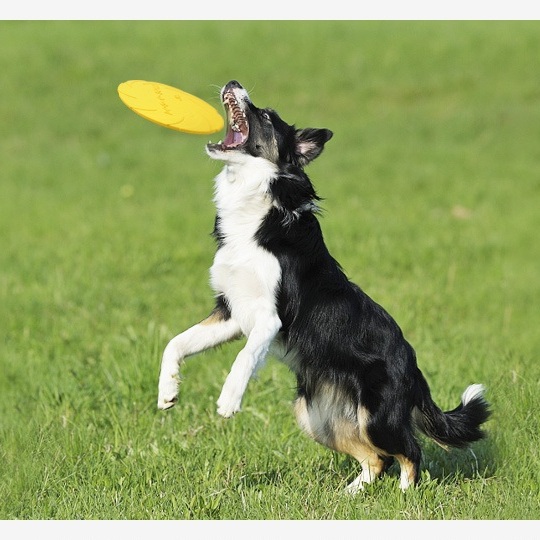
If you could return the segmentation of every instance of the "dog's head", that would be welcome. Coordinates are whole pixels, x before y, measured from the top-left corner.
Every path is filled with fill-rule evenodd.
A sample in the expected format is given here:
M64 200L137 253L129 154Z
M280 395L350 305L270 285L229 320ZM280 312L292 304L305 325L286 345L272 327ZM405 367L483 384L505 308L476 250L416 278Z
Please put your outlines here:
M291 164L302 168L319 155L322 151L326 142L334 135L330 130L314 128L298 129L282 120L274 110L267 108L260 109L252 103L247 92L238 82L233 80L226 84L221 91L221 98L227 117L227 126L225 139L217 143L209 143L206 148L209 156L215 159L227 161L236 161L240 155L265 159L278 166Z

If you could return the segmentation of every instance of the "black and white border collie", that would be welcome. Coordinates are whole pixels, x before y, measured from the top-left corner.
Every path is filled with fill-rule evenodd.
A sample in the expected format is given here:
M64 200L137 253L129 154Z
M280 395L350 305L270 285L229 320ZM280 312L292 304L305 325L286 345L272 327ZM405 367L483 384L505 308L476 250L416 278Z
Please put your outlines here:
M361 473L346 489L353 494L382 474L395 458L400 466L400 486L403 490L418 481L421 452L415 433L417 429L444 447L463 447L485 436L480 427L490 415L481 384L473 384L464 391L459 407L445 413L433 402L427 382L417 366L415 352L392 317L348 278L326 247L317 217L319 197L303 168L322 152L325 144L333 135L329 129L298 129L284 122L273 109L255 107L239 82L231 81L220 90L228 121L224 142L205 146L209 157L223 161L225 166L215 179L215 202L217 209L214 234L218 247L209 274L216 297L216 306L207 318L172 339L164 350L159 381L158 408L167 410L177 402L180 366L185 358L243 335L247 338L244 348L238 353L217 401L217 413L227 418L240 411L242 399L250 378L264 363L269 352L279 357L297 376L297 393L294 409L298 423L307 434L321 444L354 457L361 464Z

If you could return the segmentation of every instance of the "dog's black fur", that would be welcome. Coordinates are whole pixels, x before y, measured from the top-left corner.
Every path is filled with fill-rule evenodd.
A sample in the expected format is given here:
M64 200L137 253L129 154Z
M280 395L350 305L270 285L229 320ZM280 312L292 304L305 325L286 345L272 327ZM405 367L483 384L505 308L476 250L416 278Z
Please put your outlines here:
M222 98L228 115L229 125L224 143L208 144L207 150L210 156L228 162L232 155L242 154L267 160L276 172L268 182L266 196L271 202L253 238L257 245L277 259L281 273L275 292L275 309L281 325L272 342L296 376L298 391L295 408L299 423L311 437L332 449L350 454L362 463L363 474L349 486L352 492L381 474L396 456L401 467L401 489L418 482L421 450L414 432L417 428L443 446L463 447L485 436L480 427L490 414L480 385L470 386L463 395L461 404L452 411L442 412L432 399L429 387L417 364L415 353L393 318L358 286L350 281L326 247L317 215L319 198L303 167L321 153L332 132L327 129L300 129L285 123L273 109L258 109L249 99L239 83L232 81L222 89ZM224 291L217 290L217 301L213 316L221 320L229 319L235 309ZM218 209L214 232L219 249L228 241Z

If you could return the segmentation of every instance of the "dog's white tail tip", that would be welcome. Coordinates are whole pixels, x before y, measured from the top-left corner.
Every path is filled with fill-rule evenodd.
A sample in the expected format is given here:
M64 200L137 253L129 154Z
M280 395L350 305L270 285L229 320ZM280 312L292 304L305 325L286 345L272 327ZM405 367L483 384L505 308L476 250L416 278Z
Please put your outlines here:
M483 396L485 389L484 385L480 384L472 384L466 388L462 395L461 400L464 406L471 401L478 398L483 398Z

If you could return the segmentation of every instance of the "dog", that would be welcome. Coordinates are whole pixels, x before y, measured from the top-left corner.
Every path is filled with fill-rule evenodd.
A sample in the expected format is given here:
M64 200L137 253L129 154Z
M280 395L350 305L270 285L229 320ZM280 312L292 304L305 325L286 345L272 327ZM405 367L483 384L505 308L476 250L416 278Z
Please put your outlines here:
M297 393L293 408L299 425L315 441L335 451L353 456L360 464L361 474L345 488L350 493L357 493L387 470L395 459L400 465L399 486L403 491L419 481L421 450L416 435L417 430L444 447L462 448L486 436L481 427L491 413L482 384L472 384L462 393L460 405L444 413L431 398L429 386L417 365L415 352L392 317L346 276L325 245L318 218L320 198L303 168L319 156L333 135L331 130L315 128L300 129L286 123L274 109L256 107L243 87L233 79L219 91L228 121L224 141L205 145L210 158L225 162L215 181L216 216L213 233L218 247L210 271L210 281L215 294L215 307L207 318L171 339L163 352L158 391L158 409L169 409L177 402L180 366L187 357L242 336L247 338L230 369L217 403L217 412L228 419L240 410L243 396L251 376L263 365L269 352L281 359L297 377Z

